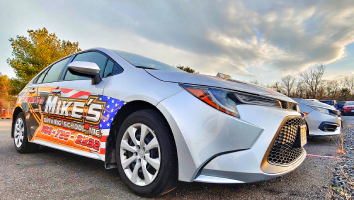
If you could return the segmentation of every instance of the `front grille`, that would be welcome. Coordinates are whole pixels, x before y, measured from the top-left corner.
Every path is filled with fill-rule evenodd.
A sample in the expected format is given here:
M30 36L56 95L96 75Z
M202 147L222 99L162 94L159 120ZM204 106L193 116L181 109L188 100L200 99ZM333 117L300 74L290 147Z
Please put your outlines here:
M284 123L279 132L268 155L267 160L269 164L281 165L285 165L290 164L298 158L301 154L304 148L300 147L293 147L294 144L296 139L298 130L299 130L299 126L305 124L304 120L301 118L290 118Z

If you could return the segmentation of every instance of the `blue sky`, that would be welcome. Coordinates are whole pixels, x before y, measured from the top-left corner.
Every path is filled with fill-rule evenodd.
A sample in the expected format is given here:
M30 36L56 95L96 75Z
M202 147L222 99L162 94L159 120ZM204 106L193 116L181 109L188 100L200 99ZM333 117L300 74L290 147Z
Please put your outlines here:
M161 61L171 65L187 65L203 74L216 75L218 71L228 74L235 79L250 81L256 79L266 85L280 80L281 76L290 75L297 76L302 71L322 64L326 66L325 79L338 79L344 76L353 74L354 48L354 1L275 1L267 0L229 1L225 0L211 1L190 1L186 0L174 1L101 1L86 0L68 1L38 1L14 0L12 1L0 1L0 68L0 72L10 76L14 76L12 69L7 65L6 59L11 57L11 48L9 38L13 38L17 35L27 35L26 30L45 27L51 32L55 32L60 39L78 41L81 48L103 47L122 50L135 53Z

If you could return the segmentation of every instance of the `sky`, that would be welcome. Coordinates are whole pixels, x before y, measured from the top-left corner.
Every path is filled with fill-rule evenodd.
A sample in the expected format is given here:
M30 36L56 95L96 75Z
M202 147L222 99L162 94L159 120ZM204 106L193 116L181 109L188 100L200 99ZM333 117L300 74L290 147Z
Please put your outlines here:
M291 75L296 77L302 71L314 68L322 64L326 66L325 79L338 79L354 73L354 1L328 1L324 0L318 1L303 0L289 1L254 0L236 1L221 0L211 1L198 0L154 1L137 1L133 0L125 1L114 0L98 1L89 0L59 1L15 0L7 1L1 0L0 5L0 72L11 77L16 76L5 60L12 57L12 51L9 39L14 38L18 35L28 36L27 31L46 27L50 33L55 33L61 39L79 43L79 47L84 50L95 47L101 47L126 51L142 55L175 66L181 65L191 67L202 74L215 75L219 72L231 75L233 79L248 81L256 80L265 84L271 84L280 80L282 76Z

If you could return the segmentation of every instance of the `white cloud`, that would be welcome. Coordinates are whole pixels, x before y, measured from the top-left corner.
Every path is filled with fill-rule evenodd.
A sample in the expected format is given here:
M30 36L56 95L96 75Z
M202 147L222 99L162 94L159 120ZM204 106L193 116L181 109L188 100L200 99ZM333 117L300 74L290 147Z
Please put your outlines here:
M11 12L6 12L10 21L21 22L21 27L31 23L32 27L24 27L25 30L46 26L51 31L55 31L60 38L62 34L67 39L80 42L81 47L87 48L97 46L119 49L136 53L156 59L172 65L187 65L202 73L213 74L220 72L229 74L235 78L269 78L266 73L282 75L295 74L317 64L329 64L347 56L345 47L354 42L354 3L350 1L309 1L305 0L293 1L250 0L238 1L164 1L140 1L139 3L131 1L80 1L70 2L46 2L26 3L26 10L20 6L24 3L14 1ZM0 6L0 13L9 6ZM26 21L29 15L32 21ZM13 37L19 33L13 32ZM262 80L266 82L273 80Z

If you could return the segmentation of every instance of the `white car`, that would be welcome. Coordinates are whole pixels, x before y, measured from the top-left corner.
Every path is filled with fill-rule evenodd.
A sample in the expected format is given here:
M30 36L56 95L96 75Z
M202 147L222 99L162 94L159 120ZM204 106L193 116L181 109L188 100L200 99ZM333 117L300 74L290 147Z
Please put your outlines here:
M13 116L12 136L14 140L16 150L21 153L33 152L41 145L104 161L105 168L118 168L119 173L130 189L142 196L157 196L172 190L177 181L217 183L245 183L269 179L286 174L298 167L305 160L306 152L303 147L306 142L306 127L297 103L286 96L262 87L237 81L187 73L176 68L157 61L127 52L97 48L81 52L62 59L50 65L41 72L20 92Z
M308 129L308 136L318 136L337 135L341 133L341 122L340 111L336 110L336 108L327 104L315 101L304 99L292 98L299 103L300 109L306 116L305 118L307 123Z

